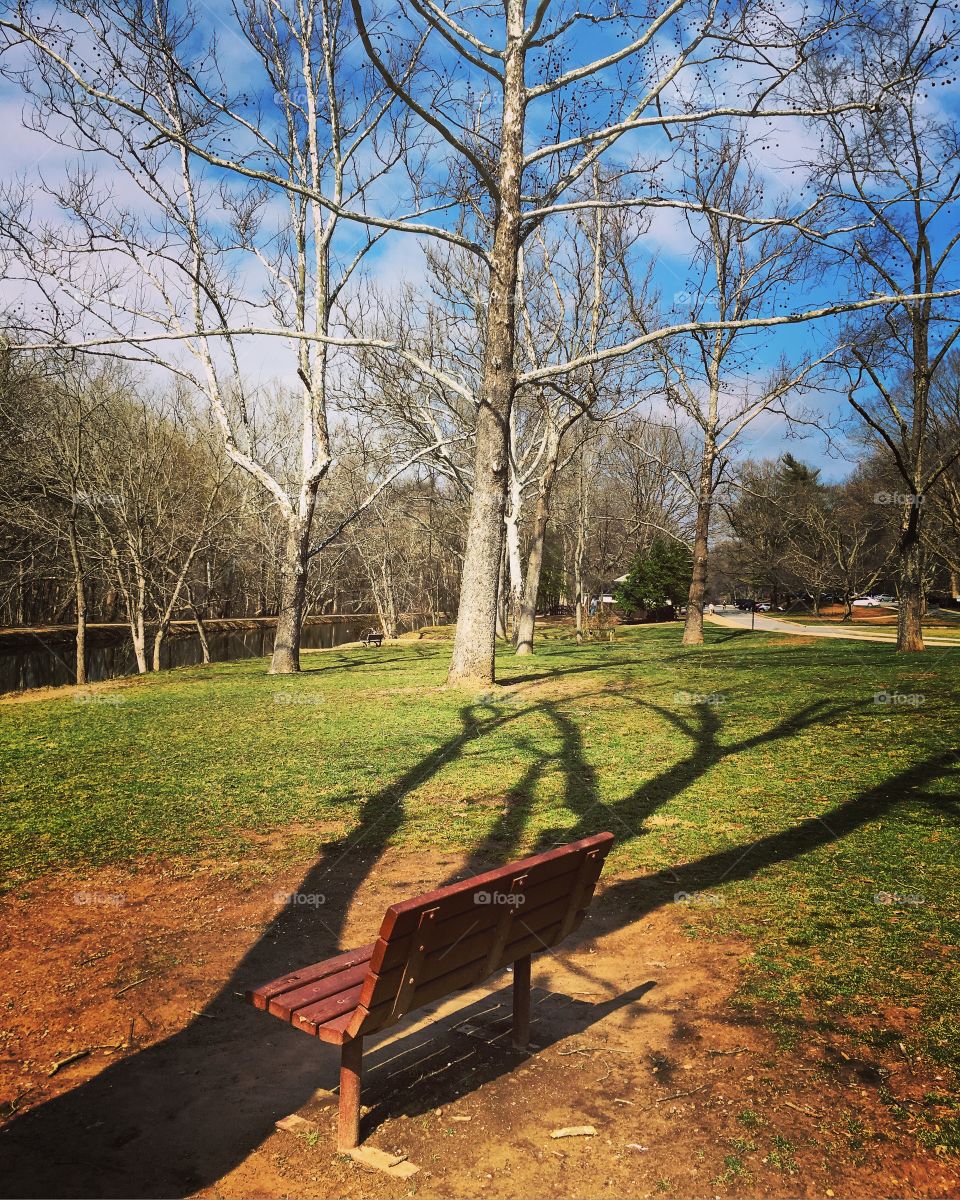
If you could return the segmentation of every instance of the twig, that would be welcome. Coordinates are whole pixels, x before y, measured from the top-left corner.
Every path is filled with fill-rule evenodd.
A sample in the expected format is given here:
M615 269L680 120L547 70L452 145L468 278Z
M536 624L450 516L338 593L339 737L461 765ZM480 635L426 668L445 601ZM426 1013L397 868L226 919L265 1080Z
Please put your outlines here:
M814 1111L804 1106L800 1106L786 1100L781 1102L787 1107L810 1116L816 1117L817 1115Z
M112 952L108 951L105 951L87 956L80 960L77 965L80 966L86 966L107 956Z
M101 1044L83 1049L55 1062L47 1074L52 1076L65 1068L97 1051L117 1051L128 1047L123 1041L116 1044Z
M570 1056L574 1054L593 1053L593 1052L631 1054L628 1050L605 1046L590 1046L588 1047L576 1047L566 1051L562 1050L557 1051L557 1056Z
M56 1061L48 1072L48 1076L53 1076L62 1069L87 1056L92 1052L92 1048L78 1051L60 1060Z
M671 1100L692 1095L705 1089L709 1085L703 1084L698 1087L688 1091L683 1091L660 1097L653 1102L657 1104Z
M30 1086L22 1090L11 1100L0 1106L0 1108L6 1108L7 1114L11 1116L17 1112L24 1099L31 1094L34 1089Z
M115 993L113 998L118 998L126 992L160 973L159 971L153 971L129 983L120 989Z

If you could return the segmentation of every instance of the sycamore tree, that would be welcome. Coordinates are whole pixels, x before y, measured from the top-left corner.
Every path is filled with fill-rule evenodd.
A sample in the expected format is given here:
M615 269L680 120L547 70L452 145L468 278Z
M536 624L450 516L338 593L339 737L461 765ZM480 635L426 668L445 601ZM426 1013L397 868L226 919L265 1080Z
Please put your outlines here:
M894 5L883 24L863 32L863 59L884 102L872 109L826 116L822 122L824 138L816 173L817 183L861 228L838 248L860 291L902 295L902 304L849 321L841 382L858 426L896 477L896 488L877 492L876 503L884 506L897 527L895 555L899 600L897 649L902 652L923 651L922 619L926 586L925 511L942 478L960 458L957 394L951 375L951 359L960 338L960 314L954 289L960 274L960 138L950 92L960 48L960 25L953 5ZM816 85L821 98L831 92L833 75L828 72Z
M545 386L693 329L771 327L890 303L890 295L858 296L774 316L680 321L626 338L607 328L600 343L568 360L526 366L518 360L518 286L522 248L539 229L569 211L703 207L663 194L658 168L678 150L677 133L696 124L743 120L789 123L876 107L882 97L858 54L857 29L882 20L888 0L857 6L827 0L796 10L742 0L671 0L576 7L565 0L504 0L448 6L433 0L391 0L381 8L346 0L251 0L222 14L232 39L189 7L62 0L55 8L28 0L0 9L0 24L18 83L38 97L38 122L53 137L112 158L157 207L148 219L104 202L88 172L60 187L72 235L48 226L39 240L16 194L5 207L7 247L57 313L47 334L53 344L170 359L161 347L186 344L197 365L188 376L205 389L230 456L270 493L286 521L285 580L273 670L295 670L307 564L326 542L310 538L317 490L334 464L328 404L334 377L351 384L332 348L371 344L370 334L347 335L337 322L338 307L384 231L443 240L477 257L487 275L472 484L450 683L483 686L493 680L497 595L504 534L510 413L520 386ZM234 365L243 339L302 348L295 370L303 390L300 465L294 482L276 480L249 439L250 411ZM573 197L573 190L603 158L624 184L614 197ZM815 70L832 81L824 96L812 95L807 77ZM394 339L382 347L410 361L411 350ZM64 311L65 296L79 296L79 310ZM444 374L428 360L424 373Z
M629 205L685 207L662 194L656 168L681 130L699 123L745 118L789 120L823 111L806 106L803 80L809 61L838 54L850 26L872 16L830 3L783 15L773 6L693 0L578 8L559 0L504 0L449 8L430 0L390 4L374 16L352 0L353 13L368 57L394 95L445 143L464 228L480 225L488 231L479 248L489 274L483 364L480 372L472 498L449 683L483 685L493 680L498 596L509 474L509 430L513 402L520 386L555 380L694 328L737 327L742 319L696 320L623 340L610 330L605 343L567 362L524 368L518 364L518 287L523 246L536 231L564 211ZM599 160L616 156L632 187L626 198L571 199L570 191ZM433 87L415 89L397 77L386 56L399 44L421 48ZM851 109L877 101L863 89L860 65L851 61L826 104L827 111ZM798 319L791 314L746 322L776 324Z
M426 152L403 109L363 58L348 11L339 0L249 0L213 24L189 5L130 6L118 0L63 0L54 7L28 3L0 8L3 68L32 102L25 120L63 151L64 170L10 183L0 190L0 244L6 276L21 287L20 324L33 323L34 342L123 357L161 367L205 397L227 456L261 488L282 522L278 619L271 671L297 672L310 566L341 529L316 529L318 502L336 467L339 394L353 379L337 348L352 345L342 325L353 278L389 228L417 228L418 156ZM353 515L365 510L410 463L387 453ZM411 204L383 205L380 225L364 213L399 172ZM250 357L266 373L286 376L286 388L273 390L251 386ZM401 81L417 68L417 49L404 48L403 61L389 59ZM286 398L295 395L295 419L288 422ZM278 448L272 433L281 427L287 442Z

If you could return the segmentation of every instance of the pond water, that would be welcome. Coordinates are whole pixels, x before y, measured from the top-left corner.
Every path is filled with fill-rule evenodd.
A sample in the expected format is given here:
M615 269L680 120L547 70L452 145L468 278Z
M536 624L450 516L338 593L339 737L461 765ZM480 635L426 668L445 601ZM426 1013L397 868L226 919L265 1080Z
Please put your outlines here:
M39 630L6 646L0 636L0 693L39 687L56 686L73 683L75 678L75 644L69 631ZM101 629L88 633L87 669L90 682L136 674L136 661L128 632L121 627ZM223 628L214 623L208 624L206 632L212 661L223 661L266 656L272 652L275 630L274 623L263 621L246 628ZM303 629L302 644L303 648L331 648L356 639L377 623L369 614L308 620ZM162 668L198 665L204 660L196 627L185 625L173 627L161 649ZM413 617L401 623L401 629L418 628L430 619Z

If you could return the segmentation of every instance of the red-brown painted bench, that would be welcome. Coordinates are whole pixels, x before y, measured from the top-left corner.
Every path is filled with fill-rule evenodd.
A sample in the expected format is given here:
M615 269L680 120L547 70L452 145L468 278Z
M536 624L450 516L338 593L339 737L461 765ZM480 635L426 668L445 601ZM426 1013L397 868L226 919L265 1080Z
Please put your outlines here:
M248 1002L341 1049L338 1149L351 1149L358 1144L362 1050L364 1037L396 1023L410 1011L455 992L474 986L513 963L513 1044L519 1051L528 1048L531 954L558 944L581 924L614 837L609 833L602 833L505 866L388 907L376 942L300 969L245 993Z

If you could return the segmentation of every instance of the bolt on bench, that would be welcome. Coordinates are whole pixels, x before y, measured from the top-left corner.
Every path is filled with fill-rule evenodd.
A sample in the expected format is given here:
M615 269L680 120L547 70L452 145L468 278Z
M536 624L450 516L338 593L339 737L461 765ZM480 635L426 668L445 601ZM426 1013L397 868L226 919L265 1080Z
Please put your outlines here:
M470 988L513 963L513 1046L525 1050L529 1039L531 954L557 945L581 924L614 837L604 832L388 907L376 942L293 972L246 992L247 1001L322 1041L341 1046L338 1148L345 1151L358 1145L362 1050L364 1037L393 1025L411 1011L460 990Z

